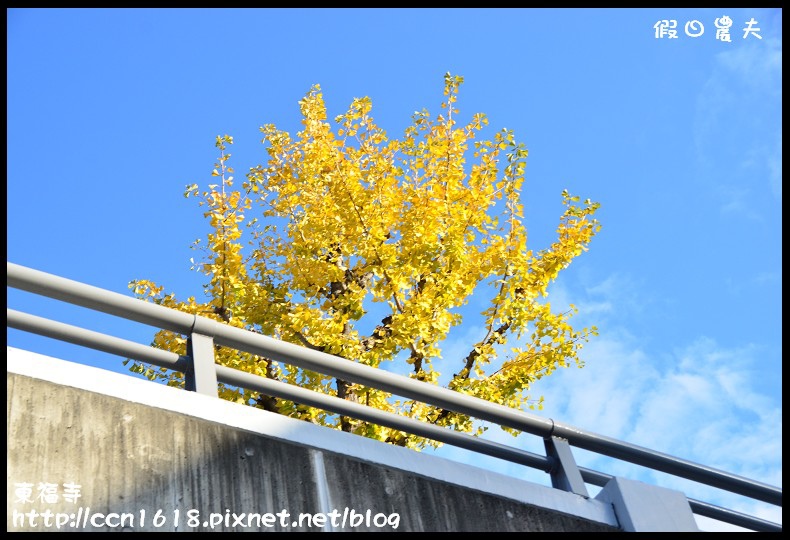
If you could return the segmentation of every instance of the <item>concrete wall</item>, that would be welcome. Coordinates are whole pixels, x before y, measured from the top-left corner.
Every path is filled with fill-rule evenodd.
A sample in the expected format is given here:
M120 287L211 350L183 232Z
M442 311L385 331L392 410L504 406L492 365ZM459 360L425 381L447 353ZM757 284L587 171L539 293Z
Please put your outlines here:
M123 375L9 348L7 382L7 531L65 530L228 531L280 530L419 531L618 531L612 505L476 468L201 395L178 390ZM77 501L68 500L70 483L81 485Z

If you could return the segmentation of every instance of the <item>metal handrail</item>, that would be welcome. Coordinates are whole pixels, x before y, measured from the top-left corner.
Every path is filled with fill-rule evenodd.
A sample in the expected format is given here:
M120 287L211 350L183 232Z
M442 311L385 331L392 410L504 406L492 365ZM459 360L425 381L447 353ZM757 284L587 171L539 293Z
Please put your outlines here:
M366 420L476 452L548 472L551 465L549 458L533 453L414 420L391 413L363 407L366 411L376 411L375 416L358 416L354 404L338 398L300 389L301 393L292 393L293 386L264 379L272 384L258 385L262 378L222 366L218 366L217 380L221 382L264 392L277 397L287 399L300 399L305 404ZM190 358L115 337L13 310L7 308L7 325L10 327L124 357L146 362L156 366L183 372L187 371ZM782 532L781 525L749 515L693 499L688 499L692 511L697 514L761 532ZM579 467L583 481L603 488L614 476L583 467Z
M183 334L208 336L219 344L380 389L543 437L565 439L571 445L641 465L776 505L782 506L782 490L776 487L534 415L310 349L281 341L246 330L229 326L207 318L185 313L12 263L7 262L7 286L19 289ZM552 459L489 441L479 444L481 439L375 409L221 366L216 366L216 379L226 383L292 399L298 395L299 402L370 421L546 471L553 467ZM94 332L8 309L8 326L138 359L156 365L182 371L188 370L192 359ZM700 515L719 514L718 520L727 517L743 522L750 520L762 530L781 530L781 525L771 523L704 503L690 500L700 511ZM579 468L585 481L598 485L607 475Z

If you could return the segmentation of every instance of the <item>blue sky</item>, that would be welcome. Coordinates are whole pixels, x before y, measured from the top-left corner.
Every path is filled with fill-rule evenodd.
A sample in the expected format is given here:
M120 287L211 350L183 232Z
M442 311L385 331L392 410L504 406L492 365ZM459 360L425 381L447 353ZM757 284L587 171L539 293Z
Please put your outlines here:
M532 394L546 396L544 416L775 485L782 486L781 243L782 158L781 99L782 14L780 9L320 9L7 9L7 260L125 294L131 279L151 279L181 297L200 293L203 277L190 271L191 243L209 230L195 202L182 197L185 184L207 185L215 158L214 136L227 133L234 137L231 162L238 174L266 160L258 127L269 122L292 132L300 130L298 102L315 83L322 86L330 117L343 113L354 97L370 96L375 120L393 137L400 137L415 110L439 111L444 73L464 76L457 107L466 120L479 111L488 115L490 132L510 128L530 152L523 198L530 241L536 249L551 243L561 210L561 190L600 202L601 233L550 289L552 305L577 304L577 325L597 325L601 334L584 349L585 368L564 370L537 383ZM153 330L9 290L8 306L147 344ZM579 452L580 463L614 474L631 474L686 491L690 496L735 507L781 523L782 510L606 462ZM9 330L8 345L124 372L117 358ZM473 317L450 336L444 357L463 350L476 331ZM676 19L678 39L656 38L655 23ZM731 43L716 39L715 19L730 17ZM532 479L527 472L491 459L482 464ZM683 30L688 21L701 21L705 32L695 39ZM526 446L534 443L490 430L490 437ZM441 452L455 460L474 459L446 448ZM743 32L753 18L760 37ZM709 530L721 526L702 519Z

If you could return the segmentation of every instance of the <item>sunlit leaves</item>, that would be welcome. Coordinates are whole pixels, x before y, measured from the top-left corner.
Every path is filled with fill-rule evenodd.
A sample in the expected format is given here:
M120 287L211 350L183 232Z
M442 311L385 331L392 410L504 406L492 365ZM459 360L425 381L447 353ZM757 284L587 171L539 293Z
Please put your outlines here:
M456 105L463 78L447 73L441 113L433 117L427 110L416 111L402 138L393 140L373 119L371 99L358 98L330 123L320 86L314 85L299 103L303 128L293 135L270 124L261 127L267 161L251 169L239 188L234 187L229 149L234 139L225 134L214 141L219 154L206 188L188 184L184 196L197 198L209 228L206 238L192 246L203 254L192 266L206 276L205 300L180 302L152 282L140 279L129 284L139 297L375 367L384 362L400 362L400 372L430 384L440 384L434 364L442 355L442 343L462 320L460 309L474 295L486 295L490 305L483 311L484 327L478 335L470 335L465 354L446 359L455 365L449 388L514 408L541 407L542 399L528 396L529 384L561 367L582 363L577 353L596 328L574 329L569 322L574 312L554 312L544 299L552 282L587 246L600 227L594 216L599 204L562 192L565 211L560 217L556 241L546 248L528 248L521 200L527 150L511 130L502 129L487 139L481 136L489 121L480 112L462 125ZM245 353L217 348L217 363L467 432L477 432L471 418ZM430 443L394 430L319 411L289 401L223 387L224 397L323 425L331 426L415 449ZM160 331L153 345L185 355L184 337ZM166 378L170 384L182 384L182 376L137 365L134 369L153 378Z

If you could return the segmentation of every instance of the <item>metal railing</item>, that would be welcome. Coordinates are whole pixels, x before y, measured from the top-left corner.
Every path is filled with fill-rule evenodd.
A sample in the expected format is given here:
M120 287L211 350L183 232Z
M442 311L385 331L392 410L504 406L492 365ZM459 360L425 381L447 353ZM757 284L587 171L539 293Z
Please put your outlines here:
M571 450L573 446L718 488L782 507L782 492L780 488L511 408L249 331L15 264L7 261L7 286L188 336L188 357L7 308L7 326L162 367L184 372L187 390L217 396L217 382L255 391L396 429L547 472L554 487L589 497L584 483L603 487L613 476L575 465ZM221 345L364 385L542 437L547 451L544 456L338 398L214 364L214 344ZM700 501L688 499L693 513L757 531L780 532L782 525Z

